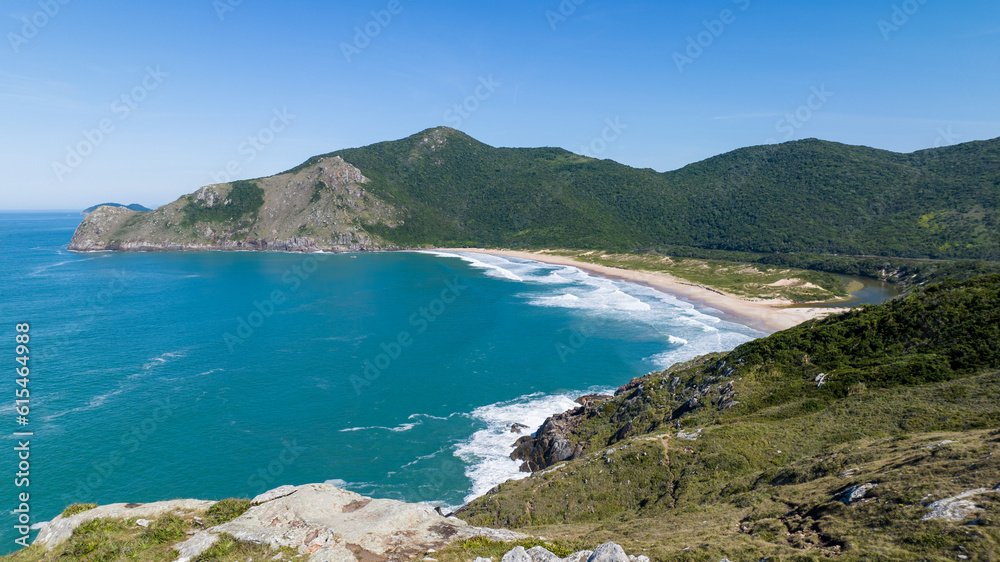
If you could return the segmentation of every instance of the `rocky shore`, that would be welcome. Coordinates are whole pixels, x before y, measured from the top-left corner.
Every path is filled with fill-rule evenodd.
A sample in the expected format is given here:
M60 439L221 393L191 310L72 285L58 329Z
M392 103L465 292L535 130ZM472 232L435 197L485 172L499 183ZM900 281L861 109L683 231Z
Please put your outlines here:
M582 445L571 443L568 436L579 423L595 414L602 403L610 397L604 395L588 395L575 399L580 407L549 417L534 434L521 437L514 444L514 450L510 455L510 459L524 461L519 469L523 472L533 472L547 468L555 464L580 457L583 453Z

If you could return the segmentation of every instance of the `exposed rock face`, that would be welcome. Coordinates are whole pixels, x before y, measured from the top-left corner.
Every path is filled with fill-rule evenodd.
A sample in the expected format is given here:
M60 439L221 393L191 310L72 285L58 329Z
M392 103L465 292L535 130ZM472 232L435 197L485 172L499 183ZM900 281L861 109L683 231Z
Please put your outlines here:
M199 532L175 547L181 561L194 560L217 541L220 534L225 533L245 541L277 547L290 547L314 561L403 560L431 549L438 549L454 541L478 537L499 541L512 541L527 537L511 531L473 527L459 519L440 515L433 507L391 500L373 499L326 484L309 484L300 486L284 486L255 497L250 509L234 520ZM147 504L116 504L100 507L65 518L60 516L42 527L35 542L51 549L69 538L79 525L100 518L153 518L170 513L181 513L208 509L216 502L193 500L177 500Z
M865 503L869 492L879 485L876 483L867 483L860 485L852 486L845 490L841 493L834 497L834 501L840 501L846 505L853 506L861 503Z
M263 200L249 203L234 201L232 183L209 185L151 212L135 212L122 207L101 206L87 216L74 234L68 249L78 251L249 250L296 251L357 251L395 248L365 230L366 225L398 226L397 210L365 190L364 186L369 180L357 169L338 156L321 158L303 169L251 181L260 191ZM192 213L193 209L210 211L202 214Z
M593 551L580 551L563 558L557 556L543 547L537 546L527 550L520 546L516 547L508 552L501 558L501 562L649 562L649 558L645 556L639 556L627 555L624 549L619 544L608 542L599 546ZM489 559L479 558L474 562L493 562Z
M935 520L960 521L980 511L980 508L970 500L965 499L979 495L1000 492L1000 484L993 489L981 488L970 490L956 496L936 501L926 506L931 511L920 519L923 520Z
M574 427L593 413L608 396L602 395L588 395L575 399L582 406L548 418L534 435L527 435L520 438L514 443L515 450L510 454L510 459L524 461L519 469L523 472L531 472L541 470L563 461L580 457L583 453L583 446L572 444L568 437Z
M372 499L325 484L311 484L295 487L283 487L255 498L250 509L238 518L207 530L211 534L227 533L241 540L278 547L286 546L311 556L310 560L402 559L444 546L452 541L482 536L495 540L513 540L524 535L507 531L472 527L459 519L442 517L433 507L419 504L408 504L394 500ZM196 536L189 540L203 545L206 539Z
M584 446L574 443L573 435L580 424L590 418L606 414L617 427L605 445L610 445L650 431L649 422L638 421L656 400L656 380L641 376L615 390L615 407L606 409L606 402L610 397L603 395L586 395L575 400L581 407L549 417L533 435L522 437L515 442L510 458L524 461L519 469L524 472L533 472L546 469L560 462L581 457L586 453ZM707 406L714 406L721 411L738 405L736 381L730 380L736 369L719 359L709 368L716 373L700 381L690 380L686 383L676 376L671 379L669 375L676 369L682 369L704 359L696 359L688 363L676 365L658 377L660 390L668 389L676 406L663 418L663 422L679 422L680 418ZM678 438L696 440L702 432L698 431L679 431Z

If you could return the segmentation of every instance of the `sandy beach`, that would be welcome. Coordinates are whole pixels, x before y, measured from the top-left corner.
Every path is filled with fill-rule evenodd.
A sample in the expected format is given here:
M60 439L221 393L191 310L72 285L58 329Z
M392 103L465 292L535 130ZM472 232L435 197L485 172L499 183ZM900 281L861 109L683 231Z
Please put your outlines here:
M777 300L762 302L749 300L688 282L665 273L631 270L582 262L567 257L550 254L543 251L536 252L471 248L438 248L437 251L449 251L477 253L531 260L551 264L572 266L596 275L643 284L693 303L718 310L731 320L770 333L786 329L811 319L845 311L847 308L787 308L792 302Z

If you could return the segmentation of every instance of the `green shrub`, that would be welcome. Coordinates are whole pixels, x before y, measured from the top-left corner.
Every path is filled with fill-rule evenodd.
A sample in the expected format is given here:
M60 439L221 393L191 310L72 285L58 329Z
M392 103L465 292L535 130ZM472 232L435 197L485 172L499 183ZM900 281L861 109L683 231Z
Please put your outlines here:
M206 514L207 523L213 526L228 522L240 516L250 508L250 499L228 498L220 501L210 507Z
M76 503L67 507L62 513L62 517L69 517L73 515L87 511L99 507L94 503Z
M191 200L183 210L184 216L183 224L190 225L200 222L209 222L214 223L235 222L244 217L255 218L263 203L264 190L253 181L237 181L232 183L230 191L216 205L208 206L202 201Z

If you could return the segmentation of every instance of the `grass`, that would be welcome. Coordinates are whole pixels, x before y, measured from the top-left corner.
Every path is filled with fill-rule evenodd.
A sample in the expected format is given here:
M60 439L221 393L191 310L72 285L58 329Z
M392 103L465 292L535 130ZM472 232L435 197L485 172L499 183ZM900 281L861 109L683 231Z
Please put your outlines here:
M665 273L694 284L708 286L742 298L763 299L784 299L795 302L825 301L848 296L849 289L858 290L858 286L848 287L846 282L833 274L817 271L716 260L671 257L655 253L607 253L577 250L559 250L551 253L595 264L620 268Z
M459 516L475 525L511 527L558 540L616 540L631 553L643 552L657 560L759 560L765 556L773 560L895 560L996 559L1000 553L1000 492L974 497L980 512L959 522L922 521L928 503L977 488L993 489L1000 484L1000 357L998 350L1000 276L987 276L963 282L929 286L903 299L803 325L738 347L731 352L709 355L634 380L616 396L583 412L568 438L584 446L585 456L504 484L470 504ZM876 484L860 502L848 507L834 499L845 490L862 484ZM680 431L699 435L694 441L680 438ZM698 407L680 409L696 399Z
M509 482L477 501L461 517L473 524L509 527L563 541L619 542L631 553L645 553L658 560L760 559L769 555L773 560L818 559L836 555L839 560L939 559L961 547L985 559L1000 551L1000 494L979 496L974 501L982 508L977 525L921 521L927 503L972 489L1000 484L1000 431L1000 407L993 398L1000 390L1000 373L993 372L941 384L878 390L814 411L777 406L746 416L704 411L686 425L705 429L697 441L685 441L668 432L637 437L594 450L590 455L521 481ZM877 483L871 503L850 507L830 500L849 485ZM966 400L955 403L956 387L965 388Z
M599 543L591 545L588 541L576 540L549 541L538 538L507 542L495 541L482 537L478 537L471 539L457 541L438 551L426 555L442 562L467 562L480 557L499 561L508 552L518 546L522 547L526 550L537 546L541 546L561 558L582 550L593 550Z
M98 507L97 504L91 503L76 503L69 506L62 512L62 516L67 518L73 515L87 511L91 509Z
M68 540L51 551L46 551L44 547L34 545L2 558L14 562L53 562L63 560L76 560L92 562L127 560L156 561L172 561L177 559L177 552L173 549L195 532L236 517L249 507L249 500L223 500L207 510L168 514L157 518L144 527L137 524L137 519L96 519L79 526ZM237 540L231 536L223 534L215 545L200 556L198 561L224 561L271 560L278 555L285 560L298 559L298 554L290 548L274 549L267 546Z
M251 504L250 499L229 498L221 500L209 508L206 513L206 520L209 526L219 525L230 521L240 516L250 508Z
M277 551L266 546L241 541L227 534L221 534L218 541L198 557L197 562L237 562L275 560L289 560L302 558L293 550L285 546Z

